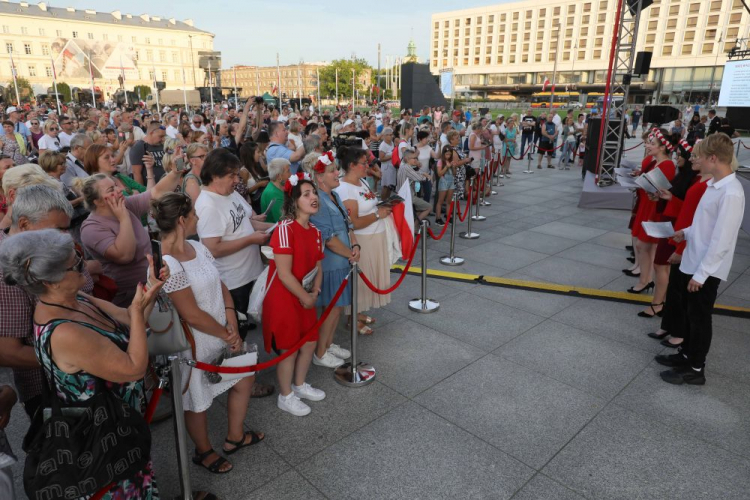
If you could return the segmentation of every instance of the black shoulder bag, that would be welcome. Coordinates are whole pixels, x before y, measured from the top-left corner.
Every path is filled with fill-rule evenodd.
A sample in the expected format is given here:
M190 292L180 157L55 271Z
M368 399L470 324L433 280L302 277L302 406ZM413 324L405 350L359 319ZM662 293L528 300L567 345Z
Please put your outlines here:
M29 498L78 498L92 495L108 485L132 478L146 467L150 457L151 435L148 424L140 413L107 389L103 380L97 378L95 396L78 405L61 406L60 401L49 385L49 380L54 380L51 368L44 375L42 394L45 403L35 416L30 429L24 439L23 448L27 454L23 475L24 489ZM51 343L48 338L45 347L51 360Z

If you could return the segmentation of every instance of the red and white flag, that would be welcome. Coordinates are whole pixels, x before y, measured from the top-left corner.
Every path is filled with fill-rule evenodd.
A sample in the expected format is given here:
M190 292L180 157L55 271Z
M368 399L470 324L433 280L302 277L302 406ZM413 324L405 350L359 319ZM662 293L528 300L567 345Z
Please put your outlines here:
M547 77L545 77L543 84L542 92L546 91L547 86L551 83Z
M409 180L402 185L398 193L399 196L404 199L404 202L397 204L393 207L392 213L395 225L401 240L401 251L403 260L408 260L411 255L414 244L414 217L410 184Z

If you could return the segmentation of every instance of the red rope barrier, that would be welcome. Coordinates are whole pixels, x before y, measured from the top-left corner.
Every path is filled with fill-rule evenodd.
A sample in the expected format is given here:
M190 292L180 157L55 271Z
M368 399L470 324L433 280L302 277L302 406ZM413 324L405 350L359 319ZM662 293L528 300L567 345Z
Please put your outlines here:
M524 152L518 157L516 157L509 153L509 152L506 147L507 156L509 156L513 159L518 161L522 160L522 157L528 154L533 144L531 144L526 148L528 149Z
M432 239L437 241L442 239L450 223L451 219L454 202L451 202L449 207L447 208L447 212L446 221L441 232L439 236L435 236L431 228L428 227L428 233Z
M469 214L472 203L473 187L469 189L469 190L466 208L465 208L463 216L461 214L460 202L457 206L458 216L460 222L464 222Z
M746 146L741 140L738 140L738 143L744 148L750 150L750 147Z
M624 149L622 152L626 152L637 148L644 144L644 142L642 142L631 148Z
M421 234L418 234L414 242L412 253L401 275L395 284L389 288L384 290L377 288L366 276L363 272L360 272L360 277L367 287L376 294L383 295L391 293L400 286L401 283L407 274L417 250L419 242L421 238Z
M197 361L192 366L201 370L216 373L224 373L231 374L261 371L276 365L299 350L305 343L309 342L312 336L328 317L331 311L339 299L347 285L350 277L346 277L340 286L336 294L316 322L303 336L294 346L279 356L266 362L244 367L221 367Z

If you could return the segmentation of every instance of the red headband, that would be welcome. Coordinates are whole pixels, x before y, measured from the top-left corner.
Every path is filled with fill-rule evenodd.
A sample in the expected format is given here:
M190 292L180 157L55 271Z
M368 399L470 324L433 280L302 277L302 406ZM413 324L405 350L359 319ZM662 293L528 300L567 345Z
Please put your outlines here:
M306 180L312 182L312 180L309 174L305 172L300 171L296 175L292 175L285 183L283 187L284 192L291 197L292 189L302 180Z
M331 151L327 151L327 152L320 156L314 167L314 171L321 174L324 173L327 167L334 162L335 158L335 154Z

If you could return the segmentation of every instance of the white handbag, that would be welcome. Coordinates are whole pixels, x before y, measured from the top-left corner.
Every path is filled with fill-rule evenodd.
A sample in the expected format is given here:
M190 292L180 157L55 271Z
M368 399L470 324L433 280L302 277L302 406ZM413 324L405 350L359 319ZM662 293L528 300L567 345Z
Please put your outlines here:
M276 277L276 271L269 282L267 278L270 266L267 266L258 277L252 290L249 299L247 313L252 320L259 324L262 322L262 314L263 302L268 290Z

